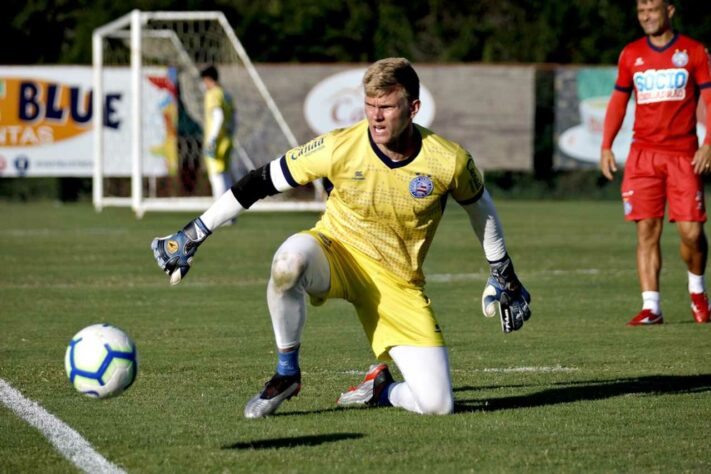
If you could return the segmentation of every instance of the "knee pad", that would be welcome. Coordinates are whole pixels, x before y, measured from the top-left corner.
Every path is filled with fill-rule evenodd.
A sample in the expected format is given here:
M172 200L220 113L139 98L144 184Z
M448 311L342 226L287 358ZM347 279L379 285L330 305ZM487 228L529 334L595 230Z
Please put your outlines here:
M299 253L288 251L277 252L273 260L271 271L271 279L275 290L283 292L294 288L302 276L306 267L306 260L304 256Z

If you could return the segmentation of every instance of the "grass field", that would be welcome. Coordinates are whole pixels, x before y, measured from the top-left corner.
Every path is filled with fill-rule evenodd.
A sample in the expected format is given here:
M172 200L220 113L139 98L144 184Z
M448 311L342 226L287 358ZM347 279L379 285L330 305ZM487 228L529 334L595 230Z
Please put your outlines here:
M685 270L678 257L677 233L669 225L663 239L662 303L666 325L631 329L623 324L637 312L641 303L635 270L633 226L623 222L618 202L501 202L497 203L519 275L533 295L533 317L520 332L503 336L497 321L482 317L479 298L488 269L463 212L451 205L426 263L428 289L449 345L456 404L456 414L443 417L419 416L396 409L339 409L334 404L339 393L359 380L373 358L351 307L338 300L310 310L302 352L303 391L270 419L246 420L241 416L244 404L272 374L275 365L274 344L264 296L272 252L287 235L312 225L313 214L246 214L235 226L218 231L199 252L189 277L173 289L153 261L148 242L155 236L173 232L193 216L186 214L150 214L136 221L128 210L108 209L98 215L88 205L0 204L3 240L0 251L0 378L81 434L102 456L128 472L432 472L711 472L711 327L694 324L688 307ZM64 350L72 335L84 326L105 320L125 329L137 342L141 367L135 386L118 398L100 402L76 394L66 379L63 367ZM76 469L42 434L0 403L0 472L72 472Z

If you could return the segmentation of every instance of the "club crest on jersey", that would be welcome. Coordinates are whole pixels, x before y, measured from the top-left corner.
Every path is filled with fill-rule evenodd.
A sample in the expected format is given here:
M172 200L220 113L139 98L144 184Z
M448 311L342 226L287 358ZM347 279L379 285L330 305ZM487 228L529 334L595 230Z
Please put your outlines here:
M433 184L431 178L428 176L422 175L418 175L410 181L409 188L411 195L416 198L424 198L428 196L432 193L433 189Z
M672 62L675 66L679 67L683 67L688 64L689 58L686 50L675 50L675 51L672 57Z

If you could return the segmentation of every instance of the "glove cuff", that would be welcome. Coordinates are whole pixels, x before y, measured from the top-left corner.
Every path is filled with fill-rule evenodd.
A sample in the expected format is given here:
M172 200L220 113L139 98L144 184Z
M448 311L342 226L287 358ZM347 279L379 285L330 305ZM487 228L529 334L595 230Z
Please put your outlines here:
M183 231L190 241L196 244L200 244L212 233L207 227L202 220L198 217L186 225L183 229Z
M514 270L513 264L508 254L505 254L503 258L495 261L488 261L492 275L506 277L506 276L515 275Z
M520 283L515 273L513 264L507 253L503 258L494 262L489 261L491 277L494 278L501 287L507 290L514 291L520 288Z

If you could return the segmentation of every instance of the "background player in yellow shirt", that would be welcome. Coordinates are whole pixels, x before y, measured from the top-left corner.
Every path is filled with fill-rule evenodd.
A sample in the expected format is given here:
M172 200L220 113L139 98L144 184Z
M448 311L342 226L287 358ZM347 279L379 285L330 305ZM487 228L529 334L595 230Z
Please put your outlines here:
M445 201L450 196L465 209L492 269L481 301L485 316L499 314L503 332L517 331L530 316L529 295L519 281L505 247L501 225L492 201L470 154L460 146L412 122L420 108L419 78L409 62L402 58L387 58L370 65L364 76L366 120L347 128L335 130L291 150L278 159L244 177L204 213L173 235L155 239L151 245L157 262L175 285L186 275L197 248L213 230L251 206L256 200L326 177L332 185L325 211L313 229L289 237L276 251L266 294L278 350L277 372L245 407L244 416L254 419L272 414L284 400L298 394L302 383L298 357L306 314L306 295L317 305L330 298L343 298L353 304L377 359L395 361L405 381L395 383L385 362L371 366L364 381L354 389L341 394L338 405L397 406L420 414L451 414L454 406L447 349L428 297L424 293L423 262L443 213Z
M231 174L230 161L233 145L233 135L236 126L235 109L231 95L222 88L219 82L218 70L213 66L209 66L201 71L201 77L206 89L204 96L204 140L203 147L208 176L211 186L213 196L216 200L233 185L234 181Z

